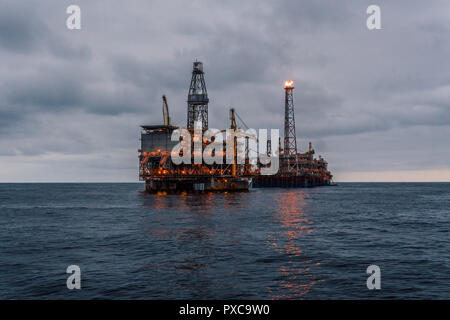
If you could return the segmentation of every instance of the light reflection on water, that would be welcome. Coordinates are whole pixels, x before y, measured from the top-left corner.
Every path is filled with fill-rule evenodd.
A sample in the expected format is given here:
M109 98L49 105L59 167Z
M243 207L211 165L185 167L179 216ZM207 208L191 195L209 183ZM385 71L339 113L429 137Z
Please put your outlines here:
M196 266L200 265L205 269L210 267L213 263L199 253L204 252L215 255L221 255L220 249L225 245L224 252L230 249L227 245L232 245L235 249L243 246L255 229L260 229L262 224L267 224L264 228L264 237L269 245L269 251L275 252L277 258L273 260L276 266L277 282L265 288L272 299L298 299L310 292L315 284L320 281L312 272L311 268L320 265L320 261L314 261L306 256L302 247L302 237L314 232L313 223L305 213L304 208L307 204L305 198L307 194L299 189L286 191L273 198L273 209L268 216L264 216L263 207L259 208L261 215L261 220L257 215L250 218L250 223L244 226L239 223L240 219L244 218L249 209L248 195L236 193L220 194L147 195L143 200L143 206L147 208L156 209L152 214L152 222L145 231L156 240L166 240L175 239L184 243L197 245L192 252L187 252L183 260L186 264L180 263L173 266L177 269L190 270L197 270ZM226 274L240 274L242 266L238 264L232 268L233 272L227 270ZM267 248L259 247L256 255L263 254ZM210 289L202 287L197 282L194 287L205 290ZM266 270L270 272L272 265L265 265ZM211 243L216 244L217 248L211 248ZM205 285L210 286L212 281L207 281ZM201 250L207 248L205 252Z
M315 262L305 257L301 245L301 239L304 234L310 234L314 232L313 226L313 222L305 215L304 208L306 204L305 199L305 193L298 190L288 190L276 198L276 211L275 218L281 225L281 233L277 235L273 235L268 238L272 246L278 253L287 257L287 261L278 269L282 275L277 292L272 292L272 299L295 299L302 298L305 294L310 292L315 284L319 281L311 272L311 267L315 264L320 266L320 262Z
M189 261L189 263L176 263L175 269L196 270L195 266L201 265L203 270L209 268L212 264L201 252L218 255L222 254L219 247L223 247L225 253L231 244L236 249L243 245L254 231L261 228L260 224L265 224L263 235L269 246L269 250L275 253L277 257L273 262L276 266L277 282L265 287L272 299L299 299L311 291L313 287L319 280L312 272L311 268L321 263L305 256L302 246L302 236L313 233L313 223L304 211L306 194L298 189L286 191L273 198L272 206L276 210L270 211L269 216L264 216L264 210L261 206L261 222L257 215L251 218L248 225L240 225L239 221L253 207L249 206L248 195L236 193L222 194L213 194L147 195L143 199L143 207L155 210L152 214L152 223L143 230L156 240L176 240L189 245L195 243L196 247L183 258L184 262ZM242 266L238 264L233 267L233 272L227 270L226 274L240 274ZM256 255L263 254L267 248L262 247L257 249ZM202 287L197 282L194 287L205 290L210 289ZM273 265L264 265L269 273ZM212 281L206 281L205 285L210 286ZM211 243L216 244L217 248L211 248Z

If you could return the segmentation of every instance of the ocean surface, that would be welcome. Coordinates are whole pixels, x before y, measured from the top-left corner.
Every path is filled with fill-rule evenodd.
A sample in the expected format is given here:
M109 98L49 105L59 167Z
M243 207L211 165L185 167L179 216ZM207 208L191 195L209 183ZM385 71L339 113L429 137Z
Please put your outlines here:
M396 299L450 299L450 183L342 183L337 186L308 189L255 189L247 193L169 195L142 194L143 184L0 184L0 299ZM68 265L78 265L81 270L81 290L69 290L66 285ZM381 290L368 290L366 268L373 264L381 268Z

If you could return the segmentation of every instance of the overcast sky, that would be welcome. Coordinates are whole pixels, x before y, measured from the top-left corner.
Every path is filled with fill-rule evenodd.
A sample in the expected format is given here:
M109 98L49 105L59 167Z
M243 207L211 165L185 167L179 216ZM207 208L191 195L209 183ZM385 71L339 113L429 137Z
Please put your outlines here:
M203 61L209 97L209 126L216 128L228 127L228 109L233 106L249 126L256 128L283 128L283 80L296 79L294 96L297 136L300 151L306 150L308 140L312 141L317 153L326 157L337 181L450 181L450 1L313 0L269 1L188 1L48 0L30 1L2 0L0 6L0 182L51 181L138 181L139 124L161 124L161 95L167 94L172 121L180 126L186 123L186 100L193 60ZM66 25L66 7L74 3L81 7L81 30L67 30ZM366 9L371 3L381 6L381 30L368 30L366 26Z

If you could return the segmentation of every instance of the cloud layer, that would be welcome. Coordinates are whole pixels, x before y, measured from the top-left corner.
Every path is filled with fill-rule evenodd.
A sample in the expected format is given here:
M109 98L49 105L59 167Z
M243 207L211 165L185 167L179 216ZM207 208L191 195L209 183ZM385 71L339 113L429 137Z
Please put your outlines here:
M344 180L363 172L450 170L450 61L450 3L446 1L377 1L382 11L382 30L370 31L366 28L366 9L373 1L198 1L78 1L82 14L82 29L71 31L65 28L66 8L72 1L29 1L25 4L11 0L0 3L0 101L0 181L135 181L137 174L137 153L140 123L161 123L161 94L167 94L172 120L183 126L186 120L186 99L192 63L196 59L204 62L209 96L210 126L221 128L228 125L228 109L232 105L251 127L283 128L283 80L296 79L295 100L298 140L303 151L308 141L313 141L317 151L328 159L332 170Z

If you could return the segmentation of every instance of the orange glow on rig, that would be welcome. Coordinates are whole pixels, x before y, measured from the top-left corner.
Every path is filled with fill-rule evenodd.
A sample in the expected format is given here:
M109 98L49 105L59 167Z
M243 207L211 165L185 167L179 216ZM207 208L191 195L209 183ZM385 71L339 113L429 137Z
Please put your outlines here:
M285 88L292 89L290 88L294 88L294 80L286 80L284 84Z

